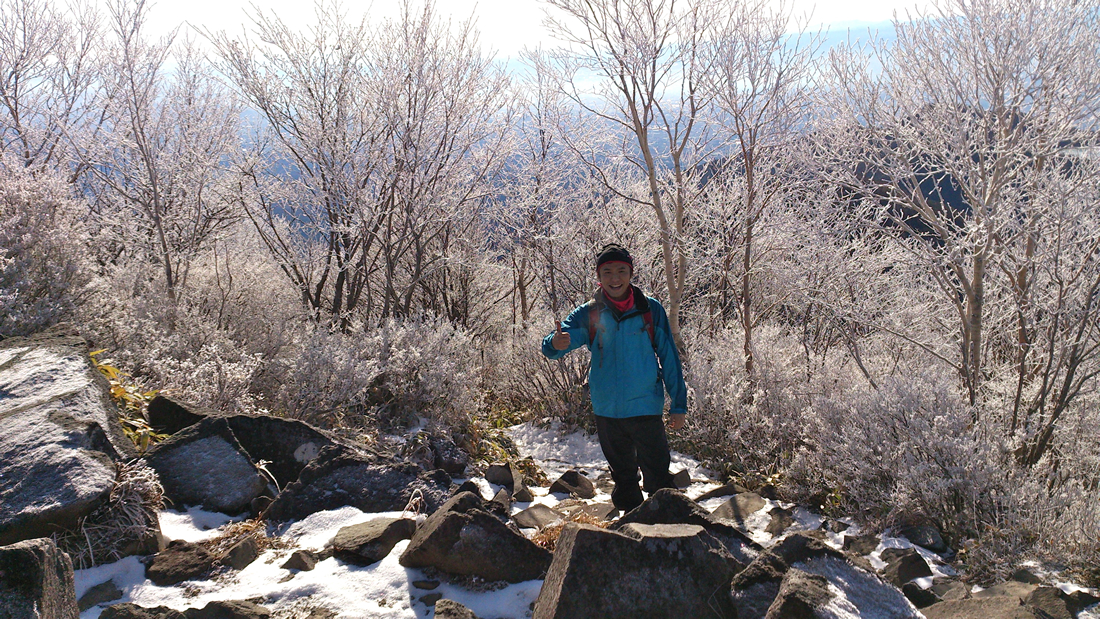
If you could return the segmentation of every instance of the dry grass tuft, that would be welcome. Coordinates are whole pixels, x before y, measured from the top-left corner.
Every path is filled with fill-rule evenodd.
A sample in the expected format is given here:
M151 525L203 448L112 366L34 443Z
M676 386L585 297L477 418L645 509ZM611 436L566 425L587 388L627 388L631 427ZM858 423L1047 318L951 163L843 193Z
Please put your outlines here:
M255 539L260 553L269 549L286 549L293 548L294 544L279 537L268 536L267 523L258 518L232 523L225 526L224 531L220 536L200 543L204 548L216 556L222 556L238 543L250 537Z
M605 520L594 515L578 511L566 517L563 521L546 527L538 532L531 540L539 546L551 552L555 550L557 541L566 525L572 522L593 525L602 528L607 528L611 523L611 521Z
M164 508L163 490L155 471L143 462L137 460L127 463L120 463L115 484L106 502L79 522L76 529L54 534L54 542L71 557L75 568L84 569L116 561L141 549L145 543L158 533L158 511Z

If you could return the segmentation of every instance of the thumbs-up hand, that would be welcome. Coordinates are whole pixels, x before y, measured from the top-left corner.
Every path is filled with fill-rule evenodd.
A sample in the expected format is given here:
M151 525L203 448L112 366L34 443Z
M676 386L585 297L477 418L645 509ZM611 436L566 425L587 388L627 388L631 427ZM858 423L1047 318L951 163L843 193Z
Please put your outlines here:
M554 337L552 339L551 343L554 349L559 350L566 350L569 346L571 342L571 337L569 333L563 332L560 321L556 325Z

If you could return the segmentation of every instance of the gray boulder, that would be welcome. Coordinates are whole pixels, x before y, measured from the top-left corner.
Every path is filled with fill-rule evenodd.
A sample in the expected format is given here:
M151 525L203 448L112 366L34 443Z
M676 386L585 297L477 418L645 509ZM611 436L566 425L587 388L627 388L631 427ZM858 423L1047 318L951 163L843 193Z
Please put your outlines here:
M236 570L242 570L256 560L259 556L259 545L255 536L247 536L239 541L226 551L225 555L220 560L221 564Z
M249 601L235 600L231 601L211 601L201 608L192 608L184 611L185 619L268 619L272 613L264 607Z
M266 469L282 488L296 480L304 469L318 457L323 448L337 444L337 439L303 421L262 415L234 415L225 418L244 451L254 463L262 461L267 462Z
M438 435L430 438L430 445L434 458L433 464L434 468L442 469L452 476L462 476L469 462L469 457L450 437Z
M114 601L120 599L124 594L113 581L109 580L89 588L79 599L78 602L78 610L82 612L92 607Z
M749 564L759 553L759 545L752 541L741 531L715 518L704 508L687 497L680 491L671 489L660 489L648 498L638 507L624 515L610 526L610 530L619 530L629 524L694 524L702 527L724 544L730 555L743 566Z
M131 603L123 603L110 606L104 609L100 615L100 619L186 619L184 614L168 607L161 607L147 608Z
M7 619L77 619L79 612L75 596L73 568L69 557L58 549L51 539L45 538L17 542L0 548L0 617Z
M146 576L150 581L159 586L171 586L187 580L199 579L206 576L213 567L216 557L201 546L180 540L176 540L170 543L166 549L154 556L146 569Z
M935 526L929 524L908 526L901 529L901 536L906 538L912 543L937 553L944 553L950 550L948 546L943 539L941 533Z
M450 499L418 528L400 559L400 565L407 567L432 567L451 574L472 575L494 581L520 582L540 578L549 566L551 558L550 553L513 530L487 511L484 500L471 493L462 493Z
M377 518L364 523L343 527L339 530L332 542L333 556L346 562L358 565L369 565L384 559L399 541L411 538L417 529L415 520L402 518Z
M574 470L568 470L561 475L549 488L549 493L563 493L576 496L582 499L592 499L595 495L595 487L592 482L578 471Z
M880 558L888 564L883 570L883 577L898 588L916 578L922 578L934 575L924 558L915 550L911 548L904 549L890 548L885 550L880 554Z
M434 606L435 610L434 619L479 619L477 615L460 603L447 599L440 599Z
M415 464L390 462L377 454L341 446L325 447L317 457L304 468L296 481L287 485L262 515L266 520L275 521L300 520L313 513L349 505L366 512L401 511L415 498L422 513L433 513L448 497L451 481L443 470L426 472Z
M488 467L485 473L485 479L491 483L503 486L514 500L522 502L529 502L533 500L533 495L524 483L522 474L513 464L495 464Z
M745 493L749 492L749 490L739 484L733 483L729 483L709 491L699 496L696 500L701 502L708 499Z
M616 532L588 525L568 523L557 542L553 560L534 608L533 619L609 619L645 617L653 619L696 617L736 617L735 611L726 592L736 564L720 542L697 525L653 525L631 524Z
M562 520L564 516L563 514L554 509L542 504L535 504L529 508L513 515L512 518L516 525L522 528L532 528L541 529Z
M843 550L859 555L869 555L875 551L882 540L878 535L872 534L856 536L844 535Z
M193 425L214 414L210 412L200 410L173 397L161 394L154 397L146 407L146 417L150 426L157 432L171 435Z
M157 471L164 489L165 496L177 506L188 505L200 505L207 510L232 514L236 514L249 510L252 501L266 491L268 480L256 468L237 440L226 419L211 417L180 432L152 448L146 457L148 464Z
M712 512L713 517L720 520L731 521L739 525L744 525L745 520L751 515L764 508L767 504L765 500L756 493L748 492L738 494L721 505Z
M980 598L973 598L957 600L947 600L927 607L921 610L926 619L1039 619L1039 615L1029 608L1021 604L1020 600L1014 596L1002 595Z
M826 614L821 611L835 596L828 590L828 580L822 576L791 568L783 579L776 597L766 614L766 619L802 619L831 618L833 614Z
M788 573L793 569L822 577L843 594L847 601L864 615L886 619L917 618L921 616L900 591L887 583L869 570L869 565L861 566L811 534L799 532L788 536L762 554L732 580L731 595L737 609L738 619L764 619L779 596Z
M135 449L121 430L105 378L92 366L85 342L72 331L59 327L30 338L16 338L0 341L0 506L0 545L46 536L63 529L70 529L105 501L116 480L116 460L137 456Z

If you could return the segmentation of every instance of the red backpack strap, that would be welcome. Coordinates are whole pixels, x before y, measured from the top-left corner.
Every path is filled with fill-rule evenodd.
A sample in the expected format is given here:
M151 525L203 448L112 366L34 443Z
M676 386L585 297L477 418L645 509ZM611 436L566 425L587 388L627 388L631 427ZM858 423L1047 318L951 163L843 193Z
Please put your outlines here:
M657 346L655 336L655 332L653 319L651 311L647 309L642 315L643 320L654 350L655 354L657 353Z
M600 306L595 299L589 304L589 313L588 328L589 342L590 346L596 344L596 337L600 314Z

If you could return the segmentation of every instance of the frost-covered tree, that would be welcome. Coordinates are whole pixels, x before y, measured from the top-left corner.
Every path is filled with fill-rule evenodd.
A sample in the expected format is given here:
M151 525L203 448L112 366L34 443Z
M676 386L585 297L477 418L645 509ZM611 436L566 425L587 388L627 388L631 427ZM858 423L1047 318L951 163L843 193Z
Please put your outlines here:
M318 4L316 24L301 32L273 16L256 15L256 38L211 35L221 57L219 66L262 119L250 156L242 164L241 202L272 254L318 319L324 315L346 327L353 315L376 319L408 316L433 305L446 286L431 280L447 270L450 242L469 224L468 211L485 194L484 180L497 163L495 146L501 133L496 122L507 107L505 77L481 51L470 23L454 28L439 19L430 1L418 13L407 3L399 19L368 26L365 21L350 23L339 5Z
M1086 266L1096 259L1085 244L1063 243L1065 229L1052 222L1052 210L1088 195L1092 167L1075 164L1073 150L1097 144L1100 95L1100 6L1095 2L1043 2L1032 0L954 0L937 3L930 13L895 23L896 41L880 41L861 52L839 51L831 54L832 85L829 112L841 126L819 132L819 151L831 161L830 173L858 197L881 203L880 219L929 276L930 329L901 333L959 371L971 405L984 400L983 387L1000 361L1011 360L1018 367L1020 393L1030 391L1035 367L1049 361L1061 367L1071 358L1034 345L1039 323L1093 313L1088 277L1060 278L1060 284L1079 288L1073 310L1063 307L1054 314L1033 302L1044 266L1068 262ZM1074 374L1054 370L1063 386ZM1039 392L1072 394L1074 390L1045 388ZM1008 331L1017 331L1016 339L999 337ZM934 340L937 333L948 333L949 340ZM1075 228L1089 238L1092 228ZM1092 226L1080 219L1075 225Z
M104 235L118 253L155 263L162 274L161 283L170 301L175 302L180 288L186 283L188 265L192 257L231 225L235 218L223 181L226 160L237 140L237 125L240 109L228 92L215 80L192 41L175 42L175 33L157 41L150 41L144 32L148 9L143 0L134 3L120 1L110 6L112 36L107 54L107 76L103 127L96 139L84 143L79 156L87 167L89 179L85 191L91 200L98 222L105 228Z
M793 19L791 10L782 4L773 8L768 2L748 1L731 6L735 13L717 39L713 69L706 76L717 110L717 118L730 142L722 175L730 178L710 203L724 204L712 229L716 232L712 255L718 266L713 294L712 319L736 314L742 330L744 367L748 376L753 374L753 331L763 313L758 292L760 266L775 257L757 238L767 210L777 208L789 209L804 198L797 190L805 177L793 156L807 127L813 84L814 61L821 38L806 34L805 24Z
M42 0L3 0L0 4L0 151L7 159L7 165L22 165L37 175L47 170L58 171L72 183L82 168L73 160L72 144L94 138L100 120L102 30L98 13L91 4L75 3L64 9Z
M707 52L722 19L724 3L708 0L550 0L554 12L547 17L548 27L565 46L551 52L539 66L589 122L605 125L606 145L593 150L588 143L571 146L610 191L622 198L648 205L657 227L671 330L679 348L683 349L680 316L690 263L686 224L699 183L698 164L708 157L711 139L701 119L709 100L703 87L704 75L711 70L713 55ZM637 185L612 169L623 165L645 182L639 192Z

